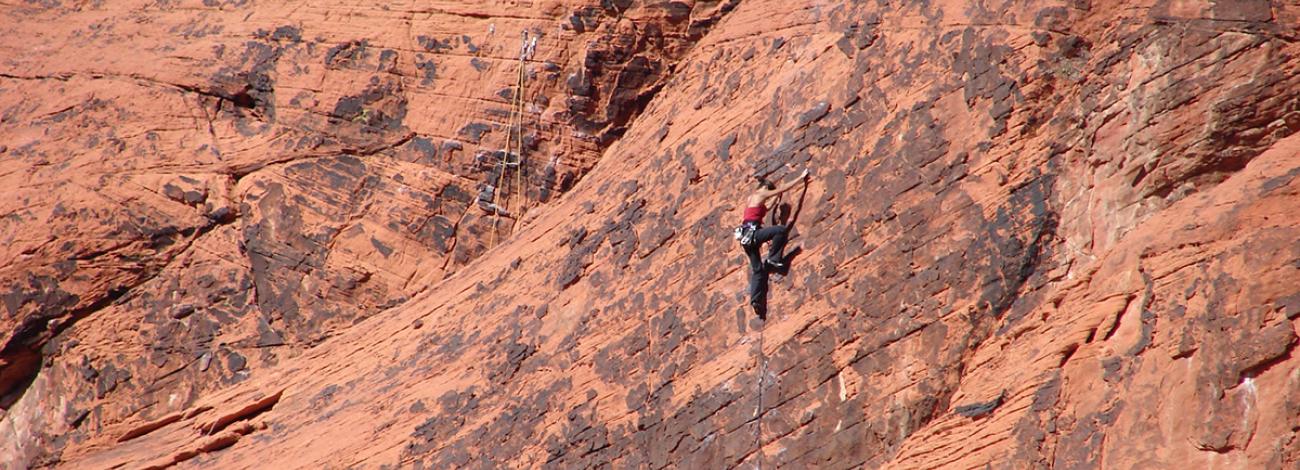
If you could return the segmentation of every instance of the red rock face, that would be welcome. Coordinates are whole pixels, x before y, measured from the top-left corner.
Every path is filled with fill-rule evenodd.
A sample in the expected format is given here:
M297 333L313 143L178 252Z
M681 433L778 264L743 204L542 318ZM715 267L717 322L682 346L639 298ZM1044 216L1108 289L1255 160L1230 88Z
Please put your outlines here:
M4 189L0 393L4 393L0 454L8 466L161 467L183 462L224 468L321 466L502 467L814 467L1291 468L1300 458L1293 425L1300 417L1300 377L1292 357L1300 308L1299 115L1295 7L1267 2L1069 2L985 5L933 2L897 6L755 0L742 2L535 2L523 5L273 6L235 2L20 7L0 27L24 42L0 45L0 136ZM783 198L796 208L791 272L773 278L769 318L760 322L746 304L744 258L729 236L755 174L784 179L811 165L813 182ZM515 101L523 30L538 40L523 68L525 92ZM522 172L500 164L509 141L524 144ZM478 202L483 185L499 186L494 202L511 214L496 217ZM523 133L510 132L513 110L523 110Z
M141 3L128 6L27 6L6 15L6 36L28 38L5 46L3 76L5 177L5 267L0 279L5 311L0 324L0 393L4 409L36 390L66 399L43 416L39 440L100 434L106 427L180 405L242 380L428 288L509 236L519 216L562 195L595 164L603 147L617 137L668 78L668 69L729 6L536 5L528 9L474 5L290 8L227 2L199 5ZM502 173L502 147L523 148L528 158ZM29 457L61 446L50 442L18 452ZM523 133L509 128L515 107L524 113ZM511 213L503 217L483 209L493 204Z

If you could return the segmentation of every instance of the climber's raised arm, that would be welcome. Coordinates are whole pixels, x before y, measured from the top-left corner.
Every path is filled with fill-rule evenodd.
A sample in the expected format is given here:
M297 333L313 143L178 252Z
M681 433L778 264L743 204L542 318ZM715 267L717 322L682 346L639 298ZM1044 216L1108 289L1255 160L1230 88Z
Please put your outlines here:
M805 169L798 177L790 180L778 186L768 185L760 189L753 194L755 196L765 200L785 192L793 188L802 182L806 181L809 175L809 170Z

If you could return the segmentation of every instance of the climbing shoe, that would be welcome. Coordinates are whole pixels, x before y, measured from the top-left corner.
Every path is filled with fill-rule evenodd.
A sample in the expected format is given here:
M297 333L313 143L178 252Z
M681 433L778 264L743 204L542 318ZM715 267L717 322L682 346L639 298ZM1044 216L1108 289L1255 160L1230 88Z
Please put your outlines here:
M780 271L786 269L787 265L783 260L769 257L764 260L764 266L770 271Z

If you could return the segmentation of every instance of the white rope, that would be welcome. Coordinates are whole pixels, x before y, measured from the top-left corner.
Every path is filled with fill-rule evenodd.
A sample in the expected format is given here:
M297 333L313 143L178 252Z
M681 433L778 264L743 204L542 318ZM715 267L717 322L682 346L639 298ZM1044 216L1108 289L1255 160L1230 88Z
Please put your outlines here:
M755 412L756 418L755 455L757 459L757 469L761 470L763 457L761 436L763 412L762 408L763 404L763 383L765 379L767 362L763 348L764 343L763 334L763 328L761 325L759 329L758 354L758 359L760 363L760 368L757 383L758 388L757 397L758 404Z

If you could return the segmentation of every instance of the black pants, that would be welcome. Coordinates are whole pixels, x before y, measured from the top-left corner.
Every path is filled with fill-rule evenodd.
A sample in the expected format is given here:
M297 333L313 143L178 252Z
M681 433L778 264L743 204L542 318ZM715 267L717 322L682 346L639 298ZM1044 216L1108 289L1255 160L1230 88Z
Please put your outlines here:
M761 318L766 318L766 305L768 286L768 272L760 255L761 245L770 241L768 258L780 261L783 257L783 251L788 239L788 230L786 226L777 225L761 228L755 234L755 242L751 245L743 247L748 258L750 266L749 286L750 304Z

